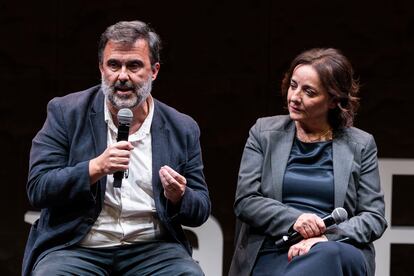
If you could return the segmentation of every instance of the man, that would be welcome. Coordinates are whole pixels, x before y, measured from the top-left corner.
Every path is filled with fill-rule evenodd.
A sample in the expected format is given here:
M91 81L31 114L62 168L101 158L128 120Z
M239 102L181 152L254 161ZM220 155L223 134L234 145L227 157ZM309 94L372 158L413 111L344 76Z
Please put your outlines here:
M42 209L40 219L33 225L26 247L23 263L23 275L204 275L199 266L191 257L191 248L180 225L198 226L207 220L210 213L210 201L204 177L199 138L199 127L191 118L156 100L150 95L152 84L160 69L159 57L160 41L158 35L140 21L116 23L102 34L99 46L99 67L102 77L101 85L49 101L46 123L33 140L30 156L30 165L27 192L32 205ZM118 111L123 108L129 108L133 114L129 132L129 141L117 141ZM113 173L119 171L127 171L120 188L114 187Z

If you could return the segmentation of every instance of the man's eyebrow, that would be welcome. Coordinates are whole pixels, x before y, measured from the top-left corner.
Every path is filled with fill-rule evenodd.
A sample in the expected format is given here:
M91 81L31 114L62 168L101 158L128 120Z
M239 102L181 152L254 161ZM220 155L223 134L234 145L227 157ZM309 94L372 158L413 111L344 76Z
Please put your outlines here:
M111 62L115 62L120 63L120 61L119 60L114 58L111 58L107 60L107 63Z

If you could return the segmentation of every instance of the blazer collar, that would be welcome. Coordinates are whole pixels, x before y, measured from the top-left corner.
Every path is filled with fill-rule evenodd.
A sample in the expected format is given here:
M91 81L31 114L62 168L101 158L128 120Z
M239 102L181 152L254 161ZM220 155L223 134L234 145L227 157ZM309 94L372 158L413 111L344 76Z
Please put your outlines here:
M89 117L89 122L91 131L91 135L95 145L94 150L94 158L104 152L107 146L107 126L104 119L104 110L105 98L103 93L101 89L99 89L96 94L95 98L93 100ZM105 176L97 183L100 187L101 198L104 198L104 194L106 189L106 182L107 178Z
M335 207L341 207L343 206L350 179L351 175L352 163L354 156L355 144L348 140L346 133L346 129L342 131L339 131L335 138L333 140L333 168L334 172L335 196L334 203Z
M151 126L151 134L152 156L152 184L154 195L154 199L157 210L162 210L158 207L164 205L160 202L162 197L163 191L162 187L160 184L159 171L162 166L170 164L170 151L171 149L169 137L169 131L168 125L165 120L163 116L163 112L161 104L154 98L154 111L153 120Z
M333 141L332 147L333 155L334 187L334 206L339 208L343 206L349 182L349 178L351 177L352 161L354 157L355 144L351 142L346 134L346 130L339 131ZM271 132L270 136L273 146L271 149L271 163L273 181L277 185L273 185L275 198L280 201L282 200L283 186L283 181L295 134L295 123L290 119L283 129L274 131Z
M170 154L168 154L170 146L169 135L168 137L169 130L162 113L162 110L160 110L160 103L154 99L154 111L153 120L151 126L151 131L152 157L153 171L157 173L161 166L165 165L170 163ZM158 178L153 176L153 180Z
M283 180L288 160L292 146L295 133L295 123L290 119L283 129L270 132L270 141L272 145L271 152L271 162L270 166L272 169L272 174L273 180L276 185L273 185L274 189L274 195L276 200L282 201L283 184ZM280 185L277 184L280 183Z
M95 156L99 155L106 149L107 145L107 126L104 119L104 110L105 98L101 89L99 89L93 101L89 117L89 120L92 132L91 134L95 145Z

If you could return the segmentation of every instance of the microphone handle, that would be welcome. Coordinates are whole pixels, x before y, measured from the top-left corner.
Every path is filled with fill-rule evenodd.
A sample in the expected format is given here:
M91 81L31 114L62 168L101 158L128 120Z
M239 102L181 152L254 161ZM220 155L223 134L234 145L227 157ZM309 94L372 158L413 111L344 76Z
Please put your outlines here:
M118 141L128 141L129 131L129 125L124 124L120 124L118 128L117 142ZM114 179L114 183L113 186L117 188L121 187L122 180L124 176L124 171L116 171L113 175Z
M280 239L275 242L276 247L283 247L292 245L302 240L304 238L296 231L292 233L292 234L284 236ZM335 224L337 224L336 223L332 215L327 215L326 217L322 218L326 227L327 228Z
M329 215L325 217L324 216L323 220L326 227L327 228L335 224L336 224L336 222L332 215Z
M277 248L281 248L281 247L285 246L286 243L288 239L288 236L284 235L286 236L283 236L282 238L278 240L274 243Z
M303 237L296 231L292 233L293 234L283 236L283 237L275 242L275 246L279 248L283 248L297 243L302 240L303 240Z
M125 124L120 124L118 128L118 132L117 139L118 143L120 141L128 141L129 133L129 125Z

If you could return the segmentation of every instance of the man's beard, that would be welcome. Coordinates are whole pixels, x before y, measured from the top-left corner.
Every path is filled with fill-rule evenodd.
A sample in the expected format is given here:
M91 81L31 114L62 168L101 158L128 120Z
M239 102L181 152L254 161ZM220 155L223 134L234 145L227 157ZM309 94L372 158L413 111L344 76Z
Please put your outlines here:
M109 86L103 76L101 82L101 87L104 94L112 105L117 109L126 108L133 108L139 105L145 101L151 93L152 87L152 77L153 76L149 75L146 81L141 84L135 84L130 81L123 83L118 80L113 84ZM123 91L131 90L133 92L126 95L118 94L117 95L116 90Z

